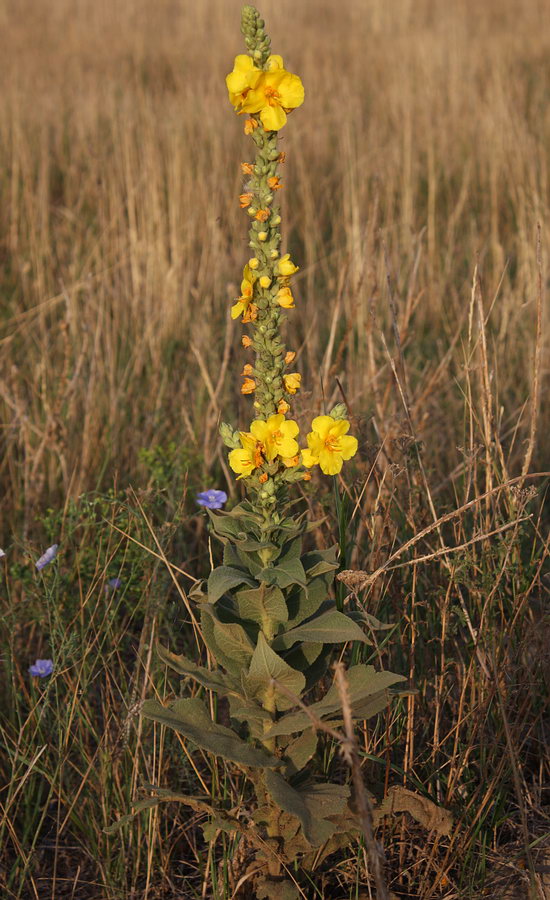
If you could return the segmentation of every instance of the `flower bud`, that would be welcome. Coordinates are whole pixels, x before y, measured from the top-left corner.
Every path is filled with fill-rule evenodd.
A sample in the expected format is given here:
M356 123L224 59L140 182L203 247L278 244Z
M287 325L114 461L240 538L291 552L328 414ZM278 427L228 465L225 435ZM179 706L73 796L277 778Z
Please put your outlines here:
M276 214L272 219L272 224L275 226L279 225L281 223L281 219L280 215Z
M231 449L237 449L241 447L238 432L233 429L228 423L221 423L219 430L220 436L224 444Z
M263 242L267 240L269 234L265 231L260 231L258 234L258 240Z
M259 264L259 260L255 257L253 257L249 259L248 264L249 268L253 270L258 268Z
M329 413L329 416L336 420L341 420L347 418L347 408L344 403L340 403L335 405Z
M279 251L275 248L270 251L270 258L273 260L277 259L279 256Z
M261 287L265 289L269 288L271 284L271 279L268 275L264 275L260 277L259 282Z

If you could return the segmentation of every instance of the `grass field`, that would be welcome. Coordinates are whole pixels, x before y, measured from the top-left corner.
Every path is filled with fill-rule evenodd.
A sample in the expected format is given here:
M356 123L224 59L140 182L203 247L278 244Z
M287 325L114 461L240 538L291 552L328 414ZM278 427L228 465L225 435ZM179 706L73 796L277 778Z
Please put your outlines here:
M242 47L237 0L71 0L0 0L0 546L3 679L0 683L0 882L7 898L139 900L238 896L229 861L235 850L226 834L207 846L194 817L173 806L143 813L118 836L102 830L129 809L142 781L238 798L236 774L135 715L144 697L168 698L180 689L154 658L155 638L205 659L203 644L191 626L189 588L211 568L206 518L195 504L195 491L214 486L240 496L218 436L219 418L246 425L251 401L239 394L240 332L228 315L248 251L245 224L237 201L248 144L227 100L224 78ZM261 8L275 49L304 81L307 100L281 135L285 152L284 240L300 268L287 335L303 379L296 415L305 421L345 398L361 450L338 485L337 515L331 485L317 476L302 492L314 518L328 517L312 537L321 547L340 542L343 567L378 573L361 597L371 614L393 624L373 651L376 664L408 676L415 692L403 697L361 735L366 783L377 798L392 784L403 784L449 809L455 818L451 835L443 839L403 814L381 828L392 891L400 898L550 897L550 846L548 783L548 655L550 422L548 269L550 184L550 35L546 0L339 0L265 0ZM305 898L370 898L363 848L354 846L329 859ZM27 668L38 657L53 657L56 671L48 680L29 679ZM39 574L33 562L53 542L61 544L57 561Z

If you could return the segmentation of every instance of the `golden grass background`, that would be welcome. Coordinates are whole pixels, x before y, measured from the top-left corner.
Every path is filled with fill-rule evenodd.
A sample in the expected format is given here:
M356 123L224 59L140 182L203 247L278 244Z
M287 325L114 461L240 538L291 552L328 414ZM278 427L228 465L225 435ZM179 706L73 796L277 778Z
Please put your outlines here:
M240 329L227 320L246 253L246 222L238 207L239 163L250 150L225 95L224 76L241 47L239 1L57 0L50 4L2 1L0 10L0 208L2 325L0 373L2 540L23 520L26 535L42 504L110 482L115 471L123 481L138 481L137 450L173 439L202 454L205 484L218 456L216 422L221 412L244 426L250 418L250 403L239 399ZM445 0L357 0L265 3L262 7L275 51L283 51L287 67L303 76L307 99L280 136L287 155L283 201L285 243L301 266L290 333L307 391L301 405L314 409L338 394L338 376L355 415L372 420L381 440L404 413L380 334L385 331L389 352L394 355L387 276L389 272L408 374L413 422L441 479L459 466L465 415L482 420L479 336L468 321L474 268L478 264L486 318L486 370L493 398L489 426L518 466L529 425L537 298L536 226L541 224L543 256L547 250L550 137L550 37L545 0L449 3ZM550 428L544 351L539 434Z
M220 417L245 428L251 417L250 399L240 397L241 328L228 318L247 250L247 218L238 207L240 167L251 150L226 96L224 77L242 46L237 0L51 0L0 0L0 546L7 550L7 590L2 598L2 720L0 874L14 899L208 897L231 844L204 846L196 821L185 814L142 816L121 840L102 831L129 808L141 779L215 791L233 778L211 761L176 745L132 719L144 696L172 697L174 686L155 665L152 647L157 634L177 650L200 653L184 620L185 579L176 582L144 547L156 547L198 578L210 567L203 519L196 514L193 490L212 486L238 492L216 434ZM548 471L550 422L547 282L550 138L550 35L546 0L267 0L261 6L275 51L304 79L307 100L280 134L287 157L282 195L285 246L300 266L287 335L304 379L296 414L304 421L345 394L361 450L346 474L353 515L345 525L355 543L349 563L381 574L364 595L368 610L398 625L375 649L376 664L408 675L419 693L403 698L362 733L366 777L376 794L401 781L454 811L454 833L444 842L401 820L382 832L393 888L401 897L476 898L488 871L488 896L504 896L503 883L542 885L547 831L548 628L544 618L549 551L543 475L528 483L540 488L535 501L521 475ZM323 876L328 896L356 896L356 877L364 878L362 853L354 847ZM305 491L315 520L330 512L314 539L326 544L339 538L326 478ZM25 669L32 654L55 658L56 671L40 704ZM171 444L183 450L185 472L171 449L160 495L142 451ZM32 565L46 537L63 543L59 561L39 577ZM103 496L71 508L68 500L98 488ZM125 592L108 592L108 578L120 573ZM104 497L114 483L138 492Z

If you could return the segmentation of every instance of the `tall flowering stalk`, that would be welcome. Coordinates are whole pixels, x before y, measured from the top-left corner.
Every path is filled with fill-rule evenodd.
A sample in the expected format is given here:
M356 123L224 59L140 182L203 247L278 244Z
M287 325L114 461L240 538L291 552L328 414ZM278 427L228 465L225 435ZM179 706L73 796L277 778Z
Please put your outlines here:
M153 794L143 805L174 798L209 817L203 833L210 839L221 830L241 836L243 866L253 873L257 898L298 898L296 861L306 871L360 832L360 822L352 807L348 785L323 781L317 761L318 733L312 722L322 722L330 730L342 722L339 696L335 684L311 706L313 720L302 702L325 674L335 646L351 641L369 643L367 632L378 624L361 610L338 611L330 594L337 562L337 548L310 551L303 547L308 524L303 515L289 515L289 491L293 483L310 477L309 470L318 464L324 474L335 476L358 448L342 405L314 419L306 441L300 444L298 423L288 416L301 375L292 371L295 354L286 350L280 331L285 311L293 308L292 277L298 269L288 254L281 255L281 218L277 202L284 156L277 148L278 134L292 112L303 103L304 91L300 78L285 69L282 57L270 53L270 42L256 8L246 6L241 17L248 54L239 55L227 80L229 97L256 149L254 161L241 163L244 181L239 203L250 219L250 257L244 267L240 293L230 312L247 327L241 343L255 355L242 369L242 393L252 395L255 415L245 432L224 423L220 433L229 450L229 464L246 489L247 498L228 512L206 503L212 533L223 544L223 563L211 570L205 592L193 592L200 616L202 636L217 667L209 670L160 646L157 651L166 665L227 701L230 726L218 724L200 695L177 700L166 708L153 699L143 704L142 715L177 731L199 747L238 766L248 785L247 801L240 807L179 795L148 785ZM349 668L349 721L368 718L388 705L388 688L401 678L360 663ZM295 878L286 877L292 863Z

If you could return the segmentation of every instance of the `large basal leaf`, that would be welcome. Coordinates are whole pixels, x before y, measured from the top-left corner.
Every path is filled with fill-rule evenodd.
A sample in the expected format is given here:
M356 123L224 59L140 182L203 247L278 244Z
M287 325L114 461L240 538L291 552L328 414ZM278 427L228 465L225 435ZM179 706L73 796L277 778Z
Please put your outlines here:
M256 748L242 740L234 731L212 721L208 710L198 698L177 699L170 707L164 707L156 700L145 700L141 710L143 716L178 732L203 749L243 766L273 768L280 765L280 761L263 749Z
M318 847L328 841L337 829L338 817L342 815L350 795L349 788L345 785L339 785L327 783L309 785L300 789L300 794L310 814L312 825L310 837L310 842L314 847Z
M275 705L278 710L287 710L296 704L284 694L275 686L271 685L271 679L275 679L294 695L299 698L305 686L305 678L303 674L293 669L279 656L271 649L261 631L258 636L258 642L251 661L248 673L244 679L244 686L249 696L258 698L264 704L273 693Z
M378 701L384 698L384 706L387 705L386 689L398 682L405 680L403 677L389 672L377 672L372 666L358 665L350 668L347 674L352 710L355 718L365 718L364 711L367 704L367 699L372 698ZM306 728L311 726L311 718L301 709L300 711L290 713L281 719L267 732L266 736L286 735L302 731ZM341 703L336 685L333 684L323 699L308 706L315 716L325 719L340 719ZM377 705L376 712L383 708ZM358 707L359 713L354 712Z
M304 895L294 883L283 877L275 878L267 876L262 876L256 881L255 888L255 895L258 900L300 900Z
M309 810L301 794L296 790L278 773L268 770L265 774L265 784L267 789L273 800L279 807L299 820L305 837L311 844L312 832L312 822Z
M287 621L288 612L284 596L279 587L262 583L259 588L240 590L233 599L240 618L253 621L262 626L267 620L274 628Z
M278 636L273 643L274 649L279 650L288 649L296 642L331 643L344 643L348 641L356 641L369 642L367 637L360 627L350 618L336 609L332 609Z
M219 566L212 570L208 579L208 599L210 603L215 603L223 594L244 583L252 587L257 586L257 582L246 572L241 569L230 566Z
M240 686L237 680L219 670L212 671L197 665L192 661L181 655L175 654L161 645L157 644L157 653L161 661L179 674L190 677L209 690L219 693L223 696L230 694L241 696Z

